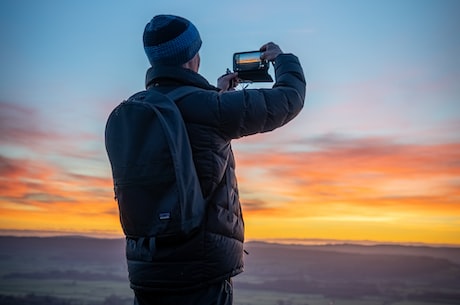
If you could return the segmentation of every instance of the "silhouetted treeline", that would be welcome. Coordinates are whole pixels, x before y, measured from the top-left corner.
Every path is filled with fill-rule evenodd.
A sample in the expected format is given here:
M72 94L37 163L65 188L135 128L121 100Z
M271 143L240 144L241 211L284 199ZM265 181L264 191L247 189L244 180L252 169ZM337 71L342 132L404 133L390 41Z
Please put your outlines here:
M79 303L73 303L69 300L56 298L49 296L39 296L32 294L24 296L12 296L0 295L0 304L5 305L62 305L75 305Z
M25 296L18 296L0 295L0 304L3 305L123 305L132 304L133 300L132 299L122 298L115 295L108 296L104 301L98 302L85 302L73 299L58 298L50 296L41 296L33 294L29 294Z
M111 273L84 272L76 270L67 270L63 271L59 270L48 270L50 271L36 272L19 272L9 273L3 276L4 279L33 279L37 280L48 279L70 280L93 281L98 281L102 280L111 281L121 281L126 282L128 277L116 275Z

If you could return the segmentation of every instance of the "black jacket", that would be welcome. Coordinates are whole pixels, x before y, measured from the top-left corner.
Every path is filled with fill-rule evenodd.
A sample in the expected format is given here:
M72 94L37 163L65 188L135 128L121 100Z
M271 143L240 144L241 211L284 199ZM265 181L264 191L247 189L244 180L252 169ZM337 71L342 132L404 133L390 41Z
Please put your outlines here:
M178 86L195 86L197 91L176 102L185 121L192 148L194 161L202 190L208 205L206 219L204 228L191 239L185 242L177 242L159 241L149 237L135 239L127 238L127 251L128 267L131 285L135 289L168 290L189 289L201 286L233 276L243 271L243 256L244 226L235 172L235 163L230 140L257 133L267 132L284 125L295 117L303 107L305 96L305 79L298 58L290 54L283 54L276 57L275 70L275 83L272 89L251 89L219 93L218 89L211 85L200 75L190 70L178 67L155 67L148 70L146 78L146 87L156 86L159 91L167 92Z

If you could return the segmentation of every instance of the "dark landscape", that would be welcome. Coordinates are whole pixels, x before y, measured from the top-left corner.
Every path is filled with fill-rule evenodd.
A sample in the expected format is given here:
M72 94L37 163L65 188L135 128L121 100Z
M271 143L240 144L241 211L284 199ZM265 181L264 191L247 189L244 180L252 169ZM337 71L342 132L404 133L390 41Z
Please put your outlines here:
M245 257L246 265L245 272L234 279L236 305L252 305L273 304L277 305L350 304L392 304L396 305L431 304L460 304L460 248L449 247L383 245L368 246L348 244L310 246L286 245L257 242L248 242L245 249L250 253ZM30 304L73 305L132 304L132 293L128 285L123 239L99 239L83 237L14 237L0 236L0 305Z

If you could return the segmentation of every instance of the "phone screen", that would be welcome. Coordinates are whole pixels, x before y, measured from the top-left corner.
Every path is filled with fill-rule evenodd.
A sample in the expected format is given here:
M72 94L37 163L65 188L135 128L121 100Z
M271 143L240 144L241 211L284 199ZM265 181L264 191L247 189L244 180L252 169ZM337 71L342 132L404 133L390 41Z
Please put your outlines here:
M235 53L234 56L234 70L235 72L244 71L253 71L262 69L267 68L266 62L265 62L260 59L261 53L260 51L251 51L249 52L245 52Z
M260 58L262 51L249 51L247 52L238 52L233 54L233 68L234 72L239 72L238 77L243 80L248 80L252 82L273 82L272 77L268 73L269 66L269 62Z
M236 53L235 56L235 60L237 64L242 65L258 63L261 61L260 56L261 56L261 52L259 51L253 51L255 52L250 52Z

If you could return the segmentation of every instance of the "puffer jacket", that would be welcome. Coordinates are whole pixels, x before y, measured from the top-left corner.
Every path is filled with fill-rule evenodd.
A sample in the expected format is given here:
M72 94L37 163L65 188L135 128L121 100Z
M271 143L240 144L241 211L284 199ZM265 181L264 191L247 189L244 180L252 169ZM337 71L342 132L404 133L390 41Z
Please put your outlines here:
M234 276L243 271L243 257L244 225L235 172L235 161L231 146L231 140L258 133L268 132L284 125L295 117L303 107L306 87L304 75L297 57L291 54L282 54L277 57L274 65L276 81L272 89L255 89L232 91L221 93L200 75L190 70L178 67L166 67L158 66L147 71L146 88L154 86L156 90L165 93L179 86L194 86L197 90L177 102L187 127L192 148L194 161L204 197L208 205L204 228L187 241L176 242L160 241L150 237L140 238L127 238L126 250L131 287L135 289L148 290L174 291L193 289Z

